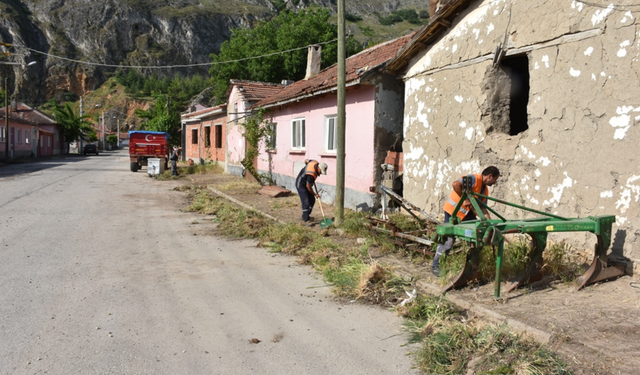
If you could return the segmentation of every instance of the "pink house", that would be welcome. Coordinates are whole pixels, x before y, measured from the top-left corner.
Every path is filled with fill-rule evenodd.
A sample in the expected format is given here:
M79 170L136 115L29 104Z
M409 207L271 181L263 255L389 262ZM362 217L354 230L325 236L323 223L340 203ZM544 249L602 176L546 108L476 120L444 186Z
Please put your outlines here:
M188 161L192 161L197 164L201 164L207 162L216 162L222 165L226 165L226 118L227 114L226 103L215 107L205 108L197 111L184 114L181 116L183 128L183 134L185 135L184 154L184 158Z
M244 126L246 117L251 114L251 107L261 100L277 94L285 85L271 83L240 80L231 80L228 92L227 127L227 131L226 136L227 140L226 171L231 174L242 175L244 170L241 163L244 160L245 150Z
M379 204L377 196L370 192L370 187L377 186L381 181L383 164L388 151L401 151L402 141L404 94L404 85L402 81L384 71L387 62L395 56L396 52L407 43L409 35L368 48L346 60L346 111L345 208L370 210ZM278 92L256 103L253 108L261 107L268 110L263 120L275 129L274 135L262 148L257 164L260 173L268 173L276 184L295 191L294 182L306 159L314 159L328 164L328 173L316 180L324 202L333 202L335 198L336 164L337 65L318 72L308 71L306 79L290 84ZM311 56L310 61L317 60Z
M13 103L9 110L9 131L7 136L5 128L5 107L0 108L0 114L2 121L0 132L0 154L4 159L8 141L9 158L18 158L34 156L44 156L60 154L64 149L60 127L53 119L38 110L21 103Z

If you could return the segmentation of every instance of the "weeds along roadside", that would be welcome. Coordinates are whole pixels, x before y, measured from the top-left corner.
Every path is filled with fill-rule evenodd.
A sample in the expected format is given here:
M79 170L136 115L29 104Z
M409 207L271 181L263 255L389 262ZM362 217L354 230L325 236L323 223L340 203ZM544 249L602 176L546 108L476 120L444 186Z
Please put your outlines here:
M271 252L288 254L297 256L300 263L313 266L332 287L335 295L341 300L375 304L388 308L393 308L404 320L404 327L409 335L413 357L418 368L426 374L463 374L470 368L477 374L570 374L566 364L554 353L530 338L511 331L508 326L490 323L469 316L442 297L435 297L415 293L414 280L396 275L392 267L377 262L368 255L371 249L384 253L399 251L393 239L385 235L368 231L366 214L347 211L341 228L343 236L330 236L327 231L314 231L292 222L284 224L271 221L255 211L243 209L221 198L214 196L204 187L186 185L177 189L188 194L190 203L187 211L210 215L218 225L217 231L225 236L258 239L259 245ZM393 215L391 219L395 225L403 230L415 230L416 223L405 215ZM448 272L454 272L455 263L449 261L452 265Z

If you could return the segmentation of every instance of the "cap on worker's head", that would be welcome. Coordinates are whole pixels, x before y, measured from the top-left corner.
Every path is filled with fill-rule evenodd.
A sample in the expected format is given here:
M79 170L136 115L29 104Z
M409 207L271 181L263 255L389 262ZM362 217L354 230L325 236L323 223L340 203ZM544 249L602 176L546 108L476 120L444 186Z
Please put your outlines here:
M319 163L318 166L320 170L321 174L326 175L327 171L327 167L328 167L326 163Z

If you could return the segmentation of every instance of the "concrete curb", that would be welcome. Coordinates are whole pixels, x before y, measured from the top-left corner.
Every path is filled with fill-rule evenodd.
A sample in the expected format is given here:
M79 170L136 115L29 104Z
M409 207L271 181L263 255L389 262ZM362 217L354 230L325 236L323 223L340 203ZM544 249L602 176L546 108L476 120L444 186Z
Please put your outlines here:
M265 217L280 223L285 224L287 223L277 218L263 212L257 209L256 208L238 200L218 190L210 186L207 186L208 190L221 197L230 201L235 204L247 209L254 211Z

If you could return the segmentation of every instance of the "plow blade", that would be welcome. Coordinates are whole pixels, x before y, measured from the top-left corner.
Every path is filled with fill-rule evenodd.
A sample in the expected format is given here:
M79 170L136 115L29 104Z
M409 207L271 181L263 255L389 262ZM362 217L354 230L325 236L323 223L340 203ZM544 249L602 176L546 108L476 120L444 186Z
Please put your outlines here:
M443 288L443 292L453 289L465 287L470 282L477 279L480 276L479 267L481 247L476 248L471 248L467 254L465 263L463 269Z
M598 236L598 242L595 246L595 252L593 260L589 268L582 276L577 279L578 283L576 290L577 291L588 285L590 285L600 281L621 276L625 274L625 265L620 263L611 262L606 255L606 250L602 244L601 236Z
M541 270L543 263L543 254L546 244L547 233L543 232L539 233L534 233L530 234L532 241L532 250L529 255L530 261L524 270L516 277L508 281L505 289L507 293L528 284L536 282L541 280L543 276Z

